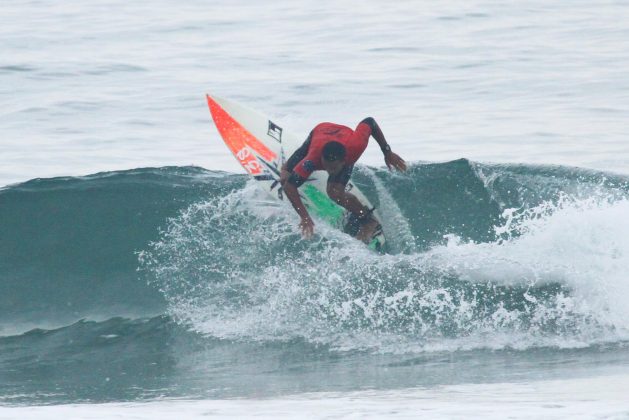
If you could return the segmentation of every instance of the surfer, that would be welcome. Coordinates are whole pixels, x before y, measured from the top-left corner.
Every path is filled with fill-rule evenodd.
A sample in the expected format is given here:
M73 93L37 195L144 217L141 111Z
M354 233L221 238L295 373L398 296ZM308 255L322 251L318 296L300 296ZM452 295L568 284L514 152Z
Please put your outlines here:
M280 178L284 191L301 219L300 226L304 238L310 238L314 231L314 223L302 201L297 189L302 185L315 170L324 170L328 172L327 193L330 198L349 211L360 227L354 237L367 243L371 234L380 225L371 214L373 210L366 207L352 194L346 190L354 165L366 149L370 136L374 137L383 152L386 165L390 169L394 168L400 171L406 171L406 163L401 157L392 152L379 126L371 116L361 121L355 130L345 126L327 122L317 125L300 148L296 150L281 168Z

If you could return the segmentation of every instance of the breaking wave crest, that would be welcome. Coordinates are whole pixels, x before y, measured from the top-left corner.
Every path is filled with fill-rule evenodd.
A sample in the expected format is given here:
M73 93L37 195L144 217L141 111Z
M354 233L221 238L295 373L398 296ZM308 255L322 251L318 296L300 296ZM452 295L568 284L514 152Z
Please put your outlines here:
M462 160L444 164L414 165L407 176L369 169L360 170L355 181L385 212L394 213L397 231L389 226L389 254L377 255L345 235L318 222L316 240L301 241L291 209L269 202L252 185L193 205L184 210L140 256L141 267L168 302L168 311L176 320L207 336L240 340L291 340L297 338L343 350L367 349L380 352L415 352L481 348L580 347L603 342L623 341L629 339L629 314L624 303L629 296L629 205L626 178L576 169L499 165L483 165Z

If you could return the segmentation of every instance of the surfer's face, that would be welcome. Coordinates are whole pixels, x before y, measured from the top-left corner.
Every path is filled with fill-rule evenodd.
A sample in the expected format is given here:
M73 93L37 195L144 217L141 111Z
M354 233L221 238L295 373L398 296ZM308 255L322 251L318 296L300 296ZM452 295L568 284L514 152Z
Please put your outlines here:
M330 174L328 175L335 175L337 174L343 169L344 165L344 160L337 160L329 161L324 158L322 158L322 165L325 170Z

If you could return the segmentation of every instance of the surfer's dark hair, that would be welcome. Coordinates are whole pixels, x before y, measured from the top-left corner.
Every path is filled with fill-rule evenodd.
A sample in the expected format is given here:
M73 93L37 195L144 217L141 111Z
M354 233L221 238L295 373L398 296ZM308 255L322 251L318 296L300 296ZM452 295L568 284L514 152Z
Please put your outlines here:
M346 153L346 149L341 143L334 141L330 141L323 147L322 151L322 155L325 160L329 161L344 160Z

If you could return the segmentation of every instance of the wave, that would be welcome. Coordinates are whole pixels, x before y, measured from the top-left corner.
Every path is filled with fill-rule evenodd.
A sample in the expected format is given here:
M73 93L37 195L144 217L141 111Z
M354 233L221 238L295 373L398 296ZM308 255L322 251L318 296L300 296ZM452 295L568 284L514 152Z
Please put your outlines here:
M145 316L164 312L167 303L157 291L138 278L136 252L145 248L150 241L158 238L159 228L192 203L226 194L244 185L245 177L193 168L166 167L101 173L83 177L68 177L34 180L0 189L0 334L10 334L33 327L47 328L65 324L81 318L104 319L114 316Z
M195 337L177 326L166 315L157 317L136 319L114 318L99 322L83 320L55 329L34 329L22 334L0 338L0 363L3 381L0 385L0 403L5 404L31 405L35 402L46 404L55 404L72 402L113 401L158 398L171 383L171 377L176 375L176 358L190 353L182 350L181 342L187 342L187 349L194 348Z
M290 209L267 203L252 184L236 193L195 204L169 223L168 229L140 257L141 264L168 301L170 314L177 320L208 336L230 339L267 340L291 340L297 338L343 350L367 349L384 352L408 352L482 348L576 347L629 339L629 326L622 298L629 296L626 285L629 226L625 220L629 210L627 178L571 168L512 165L485 165L462 160L443 164L414 165L406 175L364 168L357 173L356 182L379 206L395 216L384 219L385 233L389 231L390 254L378 257L352 239L322 224L316 225L320 235L312 242L300 241Z
M305 392L320 392L412 388L461 383L508 382L547 376L550 368L554 376L570 378L585 366L591 371L608 373L629 360L627 343L593 345L586 348L556 350L552 348L518 351L509 350L489 351L478 349L449 353L442 351L403 355L353 351L340 353L328 346L297 338L290 341L222 340L193 333L167 316L137 319L113 318L99 322L83 320L55 329L36 329L16 336L0 337L0 366L4 367L0 384L0 404L8 406L90 403L172 399L261 398Z
M390 248L385 256L374 254L349 237L319 222L315 241L301 241L293 211L268 200L245 176L187 167L133 170L98 174L86 177L37 180L0 189L1 268L0 323L6 334L22 325L62 324L79 318L140 317L166 313L184 326L210 337L233 340L274 341L299 340L340 350L368 349L383 352L408 352L488 347L492 348L546 346L574 347L628 339L627 315L621 302L628 296L627 283L629 178L576 168L543 166L483 164L461 160L445 163L413 164L405 175L363 166L355 172L355 182L380 209Z

